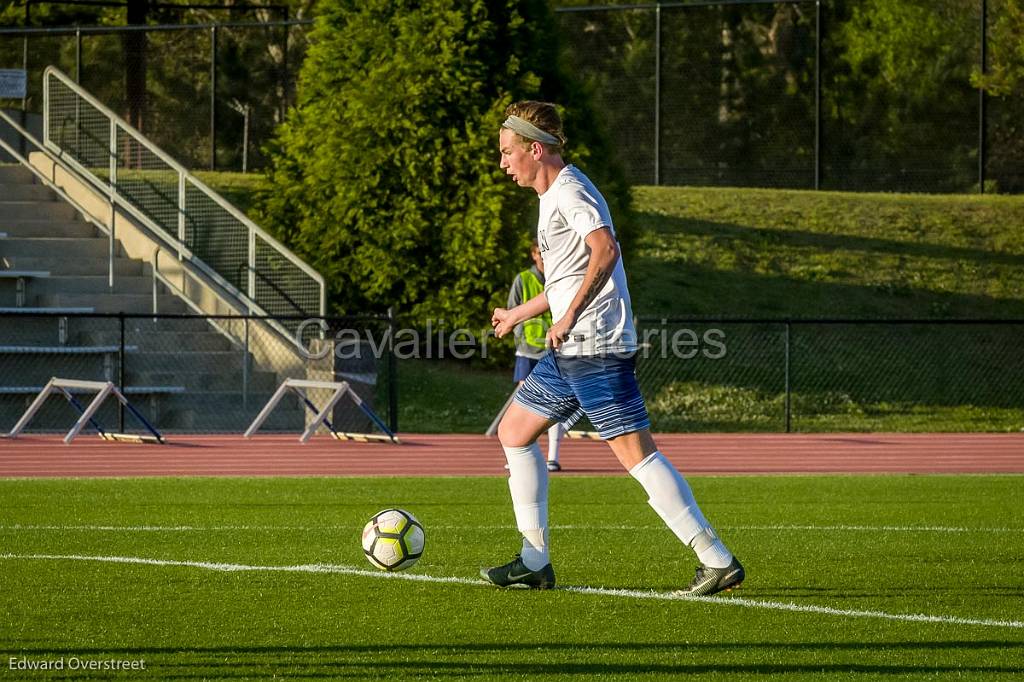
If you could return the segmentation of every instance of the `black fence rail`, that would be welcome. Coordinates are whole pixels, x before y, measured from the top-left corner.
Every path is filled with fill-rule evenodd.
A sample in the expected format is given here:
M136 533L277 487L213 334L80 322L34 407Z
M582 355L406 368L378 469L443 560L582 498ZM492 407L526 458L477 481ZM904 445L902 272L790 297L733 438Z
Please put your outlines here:
M656 431L763 431L767 432L906 431L1020 431L1024 424L1024 320L838 320L818 319L770 320L642 319L638 331L642 343L637 372Z
M9 431L50 378L113 382L160 431L193 433L244 432L284 379L348 382L355 392L393 431L397 430L396 371L389 330L395 322L389 317L275 319L297 325L296 339L285 339L264 324L265 317L130 314L38 313L0 313L0 430ZM54 396L28 426L30 430L67 431L80 415L71 404ZM276 409L262 431L303 431L311 410L292 394ZM349 400L343 399L329 418L337 431L378 432L370 417ZM109 430L141 427L111 399L96 419ZM350 344L340 328L362 337L383 339L374 349ZM321 408L330 395L314 395L312 402Z

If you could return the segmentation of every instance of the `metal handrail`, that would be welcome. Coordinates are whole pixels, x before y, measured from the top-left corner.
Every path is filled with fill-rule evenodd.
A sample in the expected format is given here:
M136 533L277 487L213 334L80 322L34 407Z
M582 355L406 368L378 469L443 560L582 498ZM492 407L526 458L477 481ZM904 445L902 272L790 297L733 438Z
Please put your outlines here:
M178 196L171 197L167 194L156 184L143 178L143 181L151 191L161 199L168 205L173 207L177 212L178 208ZM105 142L91 131L87 130L78 130L76 126L75 132L79 135L83 135L90 141L98 145ZM74 123L75 119L69 114L64 116L60 123L59 130L63 133L65 126L69 122ZM198 223L192 215L186 212L183 218L195 228L198 228ZM187 240L182 240L186 246L190 246ZM75 161L72 157L68 161Z
M281 243L253 222L243 213L196 177L142 134L81 87L72 79L54 66L48 66L44 71L44 143L61 152L59 146L50 139L49 110L49 76L55 77L76 94L94 107L119 128L123 130L142 146L159 158L186 180L201 191L255 234L263 239L283 256L323 286L324 281L321 275L291 252ZM179 205L179 209L184 215L185 207Z
M247 231L247 262L251 273L255 270L257 238L311 279L319 291L318 302L319 314L324 315L326 307L326 287L322 276L185 168L57 68L50 66L44 70L44 123L44 144L93 185L102 189L113 203L129 212L170 245L174 246L182 260L187 259L229 293L245 303L251 312L265 312L256 297L255 277L249 276L245 293L194 254L181 237L180 222L187 217L184 187L189 184L218 206ZM179 236L171 234L119 191L116 178L116 149L110 149L111 178L104 182L76 159L67 154L51 137L50 85L54 78L95 109L109 121L111 132L111 147L115 144L118 129L132 138L133 142L144 148L178 175L179 194L176 208L179 216ZM290 334L282 327L278 330L289 339Z

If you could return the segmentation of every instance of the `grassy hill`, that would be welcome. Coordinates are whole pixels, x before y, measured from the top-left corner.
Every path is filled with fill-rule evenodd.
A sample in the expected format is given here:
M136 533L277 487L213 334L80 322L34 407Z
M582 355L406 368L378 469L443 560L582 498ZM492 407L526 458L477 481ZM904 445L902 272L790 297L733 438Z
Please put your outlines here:
M639 187L633 194L643 229L629 271L635 312L653 316L712 315L772 317L1024 317L1024 197L869 194L744 189Z

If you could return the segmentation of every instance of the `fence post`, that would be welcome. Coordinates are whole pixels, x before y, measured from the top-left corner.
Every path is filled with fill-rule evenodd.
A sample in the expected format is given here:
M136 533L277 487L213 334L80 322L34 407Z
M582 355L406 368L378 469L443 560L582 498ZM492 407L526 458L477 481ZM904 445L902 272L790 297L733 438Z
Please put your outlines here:
M979 120L978 143L978 179L979 193L984 194L985 190L987 146L987 107L986 94L984 88L979 88ZM987 72L987 0L981 0L980 23L980 70L983 77Z
M185 174L179 170L178 174L177 203L177 231L178 241L177 248L179 261L184 260L184 248L187 243L186 224L187 198Z
M112 118L109 127L109 142L108 179L109 191L108 195L109 209L108 258L108 285L111 290L114 286L115 269L114 263L116 248L116 225L117 221L116 200L118 177L118 123ZM126 141L125 157L126 169L131 157L130 142Z
M251 312L244 317L244 340L242 364L243 378L243 409L248 415L248 399L250 380L250 330L249 325Z
M28 83L26 82L26 88L21 99L21 105L19 119L19 123L23 128L27 128L28 124L27 106L28 90ZM27 82L28 76L29 52L29 33L26 32L23 37L22 54L22 68L25 72ZM31 25L31 2L25 1L25 18L24 23L26 29ZM23 157L27 156L27 149L25 135L19 135L19 152Z
M126 389L125 384L125 315L123 311L118 314L119 324L119 331L118 388L124 394ZM118 400L118 413L119 433L125 433L124 418L124 404Z
M661 92L661 5L660 0L655 9L655 86L654 119L654 186L660 186L660 114Z
M283 104L282 113L286 113L290 106L291 101L290 92L289 55L289 44L291 31L291 27L288 23L290 20L290 9L286 4L282 10L284 13L285 26L284 24L284 39L282 49L282 67L280 75L282 83Z
M81 148L81 133L82 129L81 114L81 97L75 97L75 139L76 153L80 153ZM79 27L76 31L76 66L75 83L81 85L82 46L82 39L81 30Z
M216 68L217 60L216 56L217 50L217 27L215 24L211 29L210 81L210 121L211 143L211 153L210 170L216 170L217 161L216 160Z
M815 128L814 151L814 190L821 190L821 162L822 128L821 97L822 86L821 82L822 36L822 7L821 0L817 0L815 4L816 37L815 56Z
M791 364L790 360L791 352L791 324L788 320L785 324L784 346L785 352L785 367L784 371L785 377L785 400L784 404L785 416L785 433L791 433Z
M387 362L388 384L388 407L389 429L394 433L398 433L398 405L397 382L397 369L394 349L396 329L396 323L393 308L387 310L389 330L388 357Z

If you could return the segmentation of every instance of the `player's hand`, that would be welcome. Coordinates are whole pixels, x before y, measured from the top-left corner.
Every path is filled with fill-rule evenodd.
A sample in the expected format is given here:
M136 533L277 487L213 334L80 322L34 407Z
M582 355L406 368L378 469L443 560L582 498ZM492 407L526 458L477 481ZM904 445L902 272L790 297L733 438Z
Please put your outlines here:
M511 311L505 308L495 308L492 314L492 326L497 337L501 338L514 330L515 324Z
M563 317L552 325L548 330L546 336L546 342L549 347L556 350L566 341L573 324L573 321L568 317Z

